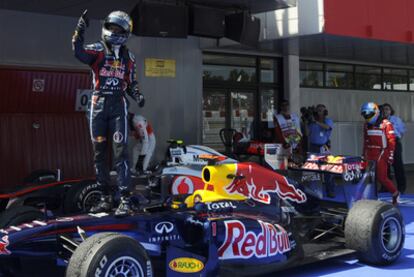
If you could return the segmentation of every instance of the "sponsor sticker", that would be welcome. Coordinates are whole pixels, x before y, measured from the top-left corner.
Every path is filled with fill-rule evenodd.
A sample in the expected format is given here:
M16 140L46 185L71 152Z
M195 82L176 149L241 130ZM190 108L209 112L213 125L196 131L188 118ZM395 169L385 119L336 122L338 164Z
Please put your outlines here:
M172 191L173 195L184 194L189 194L194 192L194 184L191 178L184 176L178 176L173 182L172 187Z
M171 157L181 157L181 155L184 155L184 152L182 148L170 148L170 151L169 149Z
M168 234L172 232L174 228L174 224L168 221L162 221L164 222L159 222L155 227L155 231L159 234Z
M158 235L149 237L149 242L156 243L162 242L165 241L179 240L180 236L177 234L173 234L175 227L173 223L168 221L163 221L156 224L154 229L155 231Z
M261 221L258 221L261 227L260 233L256 234L255 232L246 230L245 224L238 220L230 220L225 222L225 239L222 245L219 247L218 252L219 259L225 260L236 259L248 259L254 257L261 259L266 258L285 253L290 251L292 247L288 234L282 226Z
M123 139L123 134L121 132L117 131L113 134L113 141L116 143L120 143L122 142L124 138Z
M218 202L206 203L207 205L208 210L213 211L215 211L225 209L236 209L237 207L233 202L227 201L220 201L222 202Z
M351 164L347 164L344 166L343 179L348 182L352 181L356 181L360 180L363 176L361 165L358 163L353 163Z
M204 267L204 263L198 259L186 257L179 257L181 258L176 258L170 261L169 264L169 268L174 271L176 272L185 273L196 273L202 271Z

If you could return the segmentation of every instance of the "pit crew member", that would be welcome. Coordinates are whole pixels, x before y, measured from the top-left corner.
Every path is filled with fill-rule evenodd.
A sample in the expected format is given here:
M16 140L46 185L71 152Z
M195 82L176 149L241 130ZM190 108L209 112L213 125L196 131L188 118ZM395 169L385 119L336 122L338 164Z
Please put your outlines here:
M132 150L132 165L131 172L134 174L142 173L146 174L149 173L148 169L149 165L154 153L156 145L156 140L154 132L152 126L144 116L136 114L130 114L130 124L133 135L135 139L135 144Z
M300 123L300 119L296 113L290 113L290 106L288 100L282 100L280 104L278 109L279 113L274 115L274 120L276 139L276 143L282 143L285 148L291 148L294 153L300 153L301 149L301 142L302 136Z

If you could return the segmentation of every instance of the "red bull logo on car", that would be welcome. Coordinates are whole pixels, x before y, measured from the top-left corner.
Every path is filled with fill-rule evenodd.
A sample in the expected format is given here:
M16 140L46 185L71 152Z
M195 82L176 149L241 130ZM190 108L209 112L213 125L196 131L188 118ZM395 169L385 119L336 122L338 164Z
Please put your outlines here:
M262 203L270 204L271 198L270 193L277 193L278 196L283 199L293 201L297 203L302 203L306 202L307 198L304 192L289 183L287 179L283 176L265 168L251 163L241 163L237 165L237 175L245 177L234 180L234 181L224 188L230 194L237 194L242 195Z
M9 244L8 236L6 235L2 237L0 241L0 255L10 255L11 253L7 248L7 247Z
M261 232L258 234L252 231L247 231L245 226L241 221L235 220L231 220L224 222L226 230L225 231L225 238L223 243L218 250L219 259L225 260L234 259L248 259L253 257L260 258L266 258L285 253L291 250L291 245L288 234L284 228L278 224L274 224L258 221L261 227Z

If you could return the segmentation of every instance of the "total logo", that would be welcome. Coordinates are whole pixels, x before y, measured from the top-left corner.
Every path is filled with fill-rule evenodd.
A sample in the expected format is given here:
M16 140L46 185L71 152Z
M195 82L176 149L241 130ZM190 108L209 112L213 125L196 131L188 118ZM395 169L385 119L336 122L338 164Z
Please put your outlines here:
M170 261L169 266L170 269L176 272L185 273L195 273L199 272L203 270L204 266L203 262L199 260L194 258L184 257L179 257L181 258L176 258Z
M156 224L154 229L157 234L159 234L160 235L150 237L148 242L157 242L155 243L166 241L177 240L181 238L178 234L170 234L174 231L175 227L173 223L168 221L163 221Z
M206 203L207 205L208 210L213 210L213 211L217 210L226 209L236 209L237 207L233 202L223 201L224 202L220 202Z
M241 259L248 259L252 257L260 258L266 258L291 251L291 243L289 239L289 235L283 227L277 224L274 224L258 221L261 227L261 231L258 235L252 231L247 231L245 226L241 221L235 220L225 221L225 240L218 250L218 255L220 260Z

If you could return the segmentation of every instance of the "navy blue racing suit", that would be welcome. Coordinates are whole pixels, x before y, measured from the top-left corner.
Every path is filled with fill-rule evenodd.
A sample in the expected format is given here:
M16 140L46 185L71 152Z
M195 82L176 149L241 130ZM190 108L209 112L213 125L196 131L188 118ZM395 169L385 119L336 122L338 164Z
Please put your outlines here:
M107 189L106 193L110 194L110 180L109 171L106 162L106 158L108 138L112 137L112 146L114 153L114 161L117 173L117 183L122 196L129 193L130 174L129 167L127 147L128 131L128 102L125 93L131 91L132 88L137 85L135 69L135 59L132 53L124 46L120 46L117 51L102 41L97 42L89 45L83 46L83 37L75 35L72 41L75 57L85 64L89 65L92 71L93 77L93 85L94 89L89 112L89 124L94 153L94 158L97 181Z

